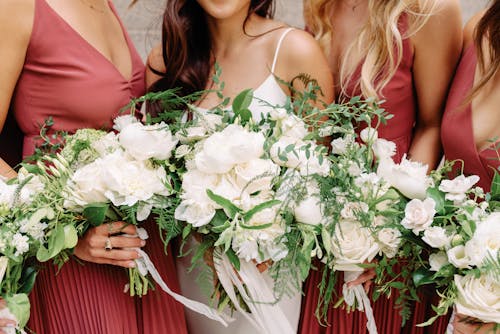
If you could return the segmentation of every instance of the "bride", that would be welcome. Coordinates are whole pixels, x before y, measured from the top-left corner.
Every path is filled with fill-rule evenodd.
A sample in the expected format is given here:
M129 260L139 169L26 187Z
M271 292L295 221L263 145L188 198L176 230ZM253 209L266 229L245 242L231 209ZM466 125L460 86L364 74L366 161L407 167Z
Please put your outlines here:
M153 49L148 57L147 84L150 91L158 91L178 87L183 95L214 87L212 79L214 64L218 64L222 70L220 80L226 84L222 92L225 97L233 98L244 89L254 88L254 100L250 106L254 119L268 112L268 107L257 101L263 100L275 105L284 104L291 92L289 87L276 79L291 83L293 78L300 74L307 74L316 79L322 89L324 102L330 103L333 98L332 79L327 62L319 47L311 36L303 31L291 28L272 19L273 0L168 0L164 14L162 33L162 44ZM239 314L232 316L237 319L225 329L222 325L187 310L186 314L190 333L216 334L227 333L253 333L257 331L246 318ZM187 269L190 265L190 259L186 257L178 259L177 264L182 292L186 297L209 303L209 297L203 294L196 280L197 276L196 270L188 274ZM273 307L280 308L295 333L298 325L302 295L298 291L295 296L284 298ZM222 101L216 93L208 93L199 101L197 108L210 109ZM264 269L261 274L268 288L272 289L272 280ZM305 88L295 79L293 89L300 90Z

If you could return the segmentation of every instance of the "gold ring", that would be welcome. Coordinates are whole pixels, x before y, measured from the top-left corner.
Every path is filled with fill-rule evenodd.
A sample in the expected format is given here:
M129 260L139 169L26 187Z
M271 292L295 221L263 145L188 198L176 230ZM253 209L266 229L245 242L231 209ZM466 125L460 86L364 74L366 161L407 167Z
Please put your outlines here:
M110 238L108 237L105 242L104 250L105 249L107 251L111 251L113 249Z

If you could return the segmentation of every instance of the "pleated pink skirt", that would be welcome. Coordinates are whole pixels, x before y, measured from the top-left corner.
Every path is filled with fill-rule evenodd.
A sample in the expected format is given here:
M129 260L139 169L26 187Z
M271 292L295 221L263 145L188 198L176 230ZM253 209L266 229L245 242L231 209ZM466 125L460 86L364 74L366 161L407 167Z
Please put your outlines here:
M138 334L187 334L186 324L183 307L158 287L143 297L130 297L128 293L124 293L124 287L129 278L125 268L107 265L100 265L86 262L80 263L73 259L62 267L61 271L57 274L57 267L51 264L44 265L37 278L34 289L30 295L31 307L31 315L28 328L38 334ZM146 223L145 227L150 235L147 244L144 248L169 287L176 292L180 291L174 262L170 250L166 256L156 225L152 223Z

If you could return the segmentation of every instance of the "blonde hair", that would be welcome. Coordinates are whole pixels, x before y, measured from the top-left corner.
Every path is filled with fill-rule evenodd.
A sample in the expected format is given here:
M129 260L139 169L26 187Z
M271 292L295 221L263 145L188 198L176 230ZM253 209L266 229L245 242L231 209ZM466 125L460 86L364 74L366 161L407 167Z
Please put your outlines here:
M340 70L341 93L345 94L347 85L351 81L358 65L362 60L361 75L356 85L365 97L383 97L381 91L393 77L403 57L403 40L415 33L426 23L436 4L436 0L367 0L370 14L366 23L355 40L351 43L343 55ZM331 22L331 16L333 5L340 0L304 0L304 15L307 28L314 34L327 56L330 55L331 44L335 32ZM397 28L402 15L407 15L407 27L403 33ZM354 57L353 61L342 61Z

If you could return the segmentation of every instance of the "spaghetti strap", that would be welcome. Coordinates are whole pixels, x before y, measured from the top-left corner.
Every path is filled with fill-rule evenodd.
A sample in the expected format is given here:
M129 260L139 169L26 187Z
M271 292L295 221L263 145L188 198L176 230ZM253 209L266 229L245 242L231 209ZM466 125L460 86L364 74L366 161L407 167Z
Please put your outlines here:
M286 29L280 37L279 41L278 41L274 56L272 65L271 69L271 73L274 73L275 68L277 61L278 56L281 45L286 35L292 30L294 30L295 29L291 27L287 29Z

